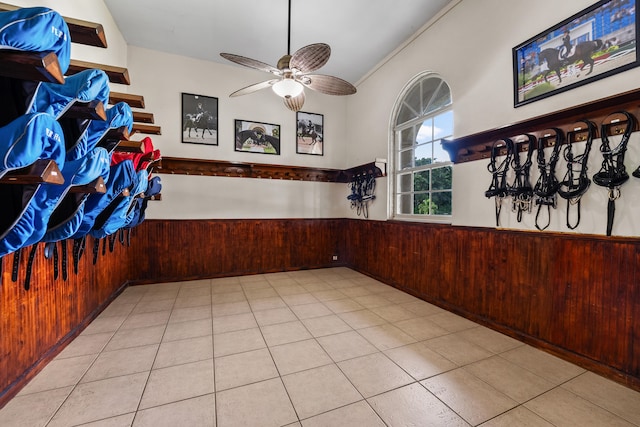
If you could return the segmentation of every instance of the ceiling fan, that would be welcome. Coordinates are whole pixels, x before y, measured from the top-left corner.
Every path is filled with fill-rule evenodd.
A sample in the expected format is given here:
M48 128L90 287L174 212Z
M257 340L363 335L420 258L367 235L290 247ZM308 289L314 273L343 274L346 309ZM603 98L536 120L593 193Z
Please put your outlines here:
M282 97L285 105L292 111L299 111L305 102L304 86L327 95L348 95L356 93L356 88L347 81L333 76L317 74L310 74L326 64L330 56L331 50L330 46L324 43L316 43L301 48L292 55L290 53L291 29L291 0L288 1L288 37L287 54L281 57L275 67L260 61L238 55L227 53L219 53L222 57L230 61L247 67L274 74L277 78L251 85L231 93L229 97L234 97L249 94L265 88L271 87L276 94Z

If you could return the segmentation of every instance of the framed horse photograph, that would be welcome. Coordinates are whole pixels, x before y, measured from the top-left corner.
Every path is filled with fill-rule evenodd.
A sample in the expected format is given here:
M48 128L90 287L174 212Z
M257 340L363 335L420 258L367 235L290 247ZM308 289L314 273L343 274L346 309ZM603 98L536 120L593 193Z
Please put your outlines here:
M635 67L640 64L636 48L636 39L638 31L638 22L636 16L636 7L640 0L601 0L521 44L513 48L514 106L518 107L595 81Z
M200 95L186 93L182 93L182 143L186 143L212 145L218 146L218 98Z
M280 153L280 125L242 120L235 119L235 151L279 155Z
M320 114L304 112L298 111L296 117L297 121L296 132L296 152L299 154L323 155L324 151L324 141L323 137L324 131L324 116Z

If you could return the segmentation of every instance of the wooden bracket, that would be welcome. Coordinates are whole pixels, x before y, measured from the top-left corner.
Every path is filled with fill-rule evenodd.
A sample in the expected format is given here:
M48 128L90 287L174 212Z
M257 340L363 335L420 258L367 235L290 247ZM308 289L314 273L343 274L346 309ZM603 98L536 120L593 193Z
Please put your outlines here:
M115 151L121 152L136 153L144 153L144 143L141 141L133 141L121 140L115 148Z
M131 134L140 133L146 134L161 135L161 127L159 126L150 125L138 123L134 123L133 126Z
M134 122L136 122L152 124L154 123L154 117L153 113L142 112L134 111L133 114L133 118Z
M40 183L59 184L64 184L64 178L57 164L53 160L41 159L35 162L30 166L13 171L6 174L0 179L0 183L5 184L36 184Z
M109 100L109 104L113 105L120 102L124 102L128 104L132 108L145 108L144 96L140 95L137 95L125 93L115 92L110 92Z
M5 50L0 50L0 75L17 79L50 82L63 84L65 80L56 54L52 52L24 52Z
M106 186L103 178L101 176L89 184L81 186L74 186L69 189L69 192L74 193L87 193L91 194L98 193L106 193Z
M86 102L75 101L63 115L62 118L67 119L81 119L102 120L102 121L106 120L106 113L102 101L92 100L94 101Z
M107 75L110 82L115 83L130 85L130 80L127 68L83 61L75 60L71 59L67 73L67 74L72 75L88 69L99 69L104 71Z

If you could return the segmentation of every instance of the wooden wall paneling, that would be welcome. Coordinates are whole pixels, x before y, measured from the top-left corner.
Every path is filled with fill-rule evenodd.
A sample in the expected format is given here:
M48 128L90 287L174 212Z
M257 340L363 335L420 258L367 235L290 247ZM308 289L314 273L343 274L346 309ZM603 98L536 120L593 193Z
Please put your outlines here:
M346 251L343 242L343 220L291 219L264 219L236 220L222 219L218 220L148 220L135 229L132 248L135 253L151 253L150 259L140 264L130 279L134 282L147 283L153 282L251 274L342 265L340 259ZM339 256L338 263L333 262L331 257L336 252Z
M428 301L475 320L640 390L640 371L638 319L640 292L636 283L637 271L640 267L639 242L633 239L567 235L558 233L536 233L520 231L471 228L409 223L347 220L349 243L347 265L384 282L405 290ZM380 252L366 249L380 246Z
M91 250L94 240L87 238L87 252L81 261L78 275L74 274L71 260L68 266L68 281L63 281L61 274L57 280L53 280L53 261L44 258L43 245L39 245L33 265L30 290L24 290L24 278L30 247L23 249L19 272L19 280L15 283L11 281L12 253L2 258L3 265L0 290L0 408L76 335L93 319L127 281L134 258L128 248L116 243L113 254L109 250L105 256L100 255L97 266L93 266ZM67 241L68 254L71 255L72 243Z

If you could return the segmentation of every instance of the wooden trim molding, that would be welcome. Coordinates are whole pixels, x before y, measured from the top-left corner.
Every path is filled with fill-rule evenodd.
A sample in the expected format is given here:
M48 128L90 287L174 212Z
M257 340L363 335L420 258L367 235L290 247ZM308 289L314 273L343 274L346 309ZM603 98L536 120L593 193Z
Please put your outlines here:
M640 88L627 92L576 106L501 127L447 141L442 141L442 146L449 153L453 163L460 163L482 159L490 157L491 148L494 142L507 138L515 140L520 136L526 134L532 134L538 139L547 137L548 130L555 127L561 129L565 134L574 132L574 124L584 119L588 119L598 126L609 116L614 113L623 110L637 118L640 114ZM633 127L634 132L640 130L637 119ZM550 147L555 141L547 141L546 145Z
M157 173L205 176L218 176L275 179L323 182L348 183L354 175L365 172L374 174L378 177L387 176L374 162L345 170L268 164L235 162L216 160L206 160L187 158L163 157L161 163L156 169Z

